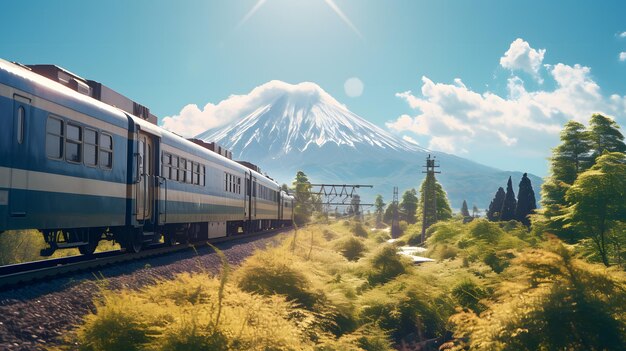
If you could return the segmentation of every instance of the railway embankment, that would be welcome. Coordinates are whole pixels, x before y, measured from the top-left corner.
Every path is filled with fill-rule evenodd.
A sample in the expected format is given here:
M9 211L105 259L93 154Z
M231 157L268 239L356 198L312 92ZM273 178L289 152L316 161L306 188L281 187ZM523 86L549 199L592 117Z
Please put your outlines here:
M81 324L84 316L95 311L95 304L104 290L113 294L124 289L137 290L164 279L171 279L179 274L197 272L213 274L217 273L222 261L210 247L202 247L195 250L188 250L107 267L96 271L79 273L6 291L0 292L0 350L37 350L48 349L62 343L64 337L71 333L76 326ZM222 251L230 264L236 267L256 250L276 244L281 234L266 234L255 237L221 243L217 245Z

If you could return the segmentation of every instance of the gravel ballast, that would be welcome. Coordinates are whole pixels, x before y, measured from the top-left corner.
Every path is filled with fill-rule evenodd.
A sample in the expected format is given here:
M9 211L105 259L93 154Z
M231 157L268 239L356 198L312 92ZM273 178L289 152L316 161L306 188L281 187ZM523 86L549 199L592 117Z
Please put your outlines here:
M173 278L178 273L206 271L214 274L219 271L221 263L217 254L208 247L201 247L197 251L187 250L163 256L144 259L101 269L96 272L76 274L68 277L58 278L49 282L38 283L0 293L0 350L39 350L61 343L59 337L69 332L73 327L81 322L83 316L95 310L93 302L104 283L108 289L114 290L122 288L137 289L161 279ZM279 234L267 234L256 237L215 244L224 253L231 265L236 266L240 264L257 249L262 249L278 242Z

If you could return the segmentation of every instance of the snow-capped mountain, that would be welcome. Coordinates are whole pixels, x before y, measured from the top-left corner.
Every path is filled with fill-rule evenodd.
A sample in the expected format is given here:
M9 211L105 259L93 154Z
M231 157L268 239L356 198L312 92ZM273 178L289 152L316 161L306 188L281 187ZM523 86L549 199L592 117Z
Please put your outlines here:
M390 202L393 186L398 186L401 191L419 186L423 178L422 167L428 154L434 155L441 165L442 174L438 178L448 193L453 208L458 208L463 200L482 208L486 207L499 186L504 186L509 175L521 179L521 172L505 172L452 155L427 150L393 135L353 113L314 83L302 83L295 85L274 81L269 83L275 88L262 99L256 99L255 104L247 109L247 114L235 117L230 123L218 128L208 130L195 137L208 142L215 142L231 150L234 159L250 161L261 166L263 170L281 182L290 183L296 172L302 169L314 183L370 184L375 186L371 193L364 192L361 197L370 201L374 194L381 194ZM540 178L532 178L534 187L538 189Z
M306 154L333 149L343 150L352 156L403 152L424 151L420 147L397 138L375 125L351 112L317 85L309 82L292 85L280 82L284 93L275 94L251 113L221 128L207 131L196 137L206 141L215 141L233 151L233 156L242 159L284 159L294 155L299 158Z

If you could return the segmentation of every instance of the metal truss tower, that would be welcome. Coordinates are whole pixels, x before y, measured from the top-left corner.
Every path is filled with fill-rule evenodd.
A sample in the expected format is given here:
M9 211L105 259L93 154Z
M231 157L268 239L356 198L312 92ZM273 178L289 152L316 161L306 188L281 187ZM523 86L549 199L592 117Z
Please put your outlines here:
M421 173L426 173L423 204L421 240L421 244L424 244L426 237L426 230L437 221L437 204L436 183L435 174L442 173L435 169L440 167L435 161L435 157L429 154L426 160L426 166L422 166L427 169Z

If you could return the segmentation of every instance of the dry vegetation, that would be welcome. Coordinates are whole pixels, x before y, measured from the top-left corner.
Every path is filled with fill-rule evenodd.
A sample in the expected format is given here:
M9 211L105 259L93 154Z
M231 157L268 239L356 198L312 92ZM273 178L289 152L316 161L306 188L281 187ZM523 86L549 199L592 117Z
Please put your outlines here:
M309 226L286 238L281 246L259 251L232 272L226 264L217 278L204 274L185 274L138 291L103 291L103 297L96 304L96 309L68 340L68 349L100 350L409 350L441 348L455 350L550 350L555 349L622 350L626 344L626 289L626 279L623 272L588 263L574 256L571 249L552 239L545 239L514 223L497 224L477 220L468 224L453 221L437 224L429 230L428 255L438 262L415 266L397 254L394 246L384 243L388 236L385 231L368 231L370 225L346 221ZM409 225L400 245L414 236Z
M17 230L13 231L7 231L0 234L0 265L4 265L28 262L50 258L66 257L80 254L78 249L71 249L57 250L51 257L44 257L40 256L40 250L48 246L45 242L41 232L34 230ZM120 249L120 246L110 241L101 241L95 251L98 252Z

